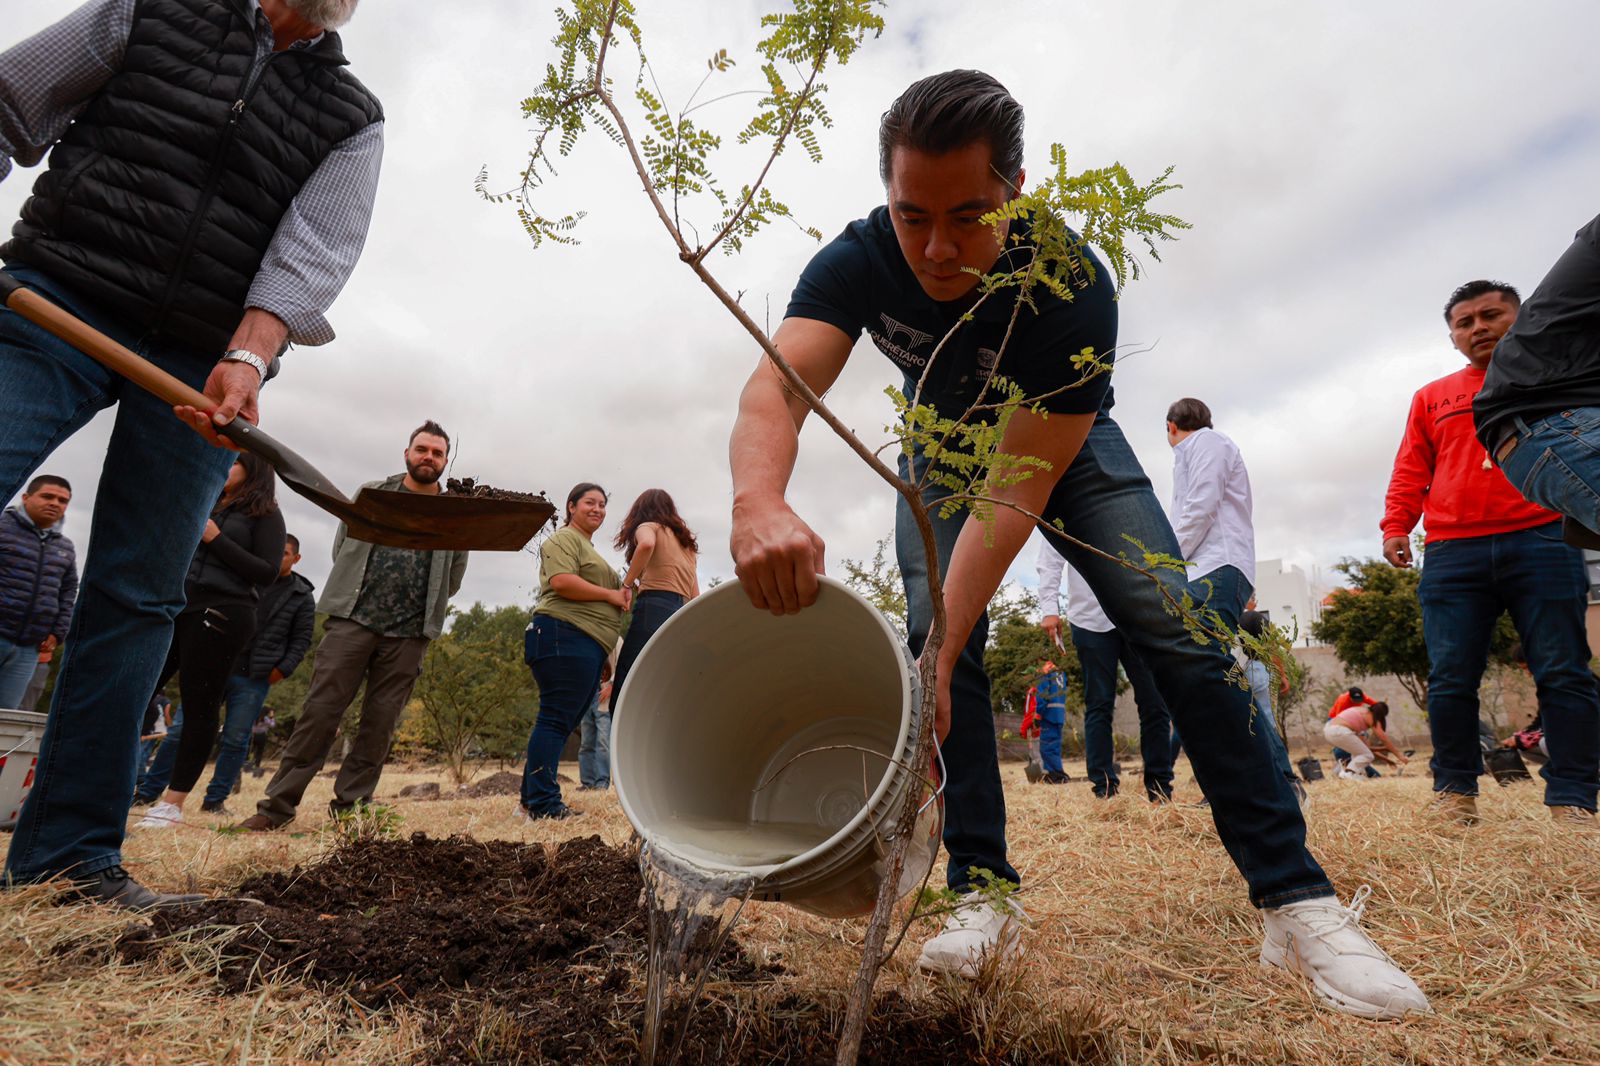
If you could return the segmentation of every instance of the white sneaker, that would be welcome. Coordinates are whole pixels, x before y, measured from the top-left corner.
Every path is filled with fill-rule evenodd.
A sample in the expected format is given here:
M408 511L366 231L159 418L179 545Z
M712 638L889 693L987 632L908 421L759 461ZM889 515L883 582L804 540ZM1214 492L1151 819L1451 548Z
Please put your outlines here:
M1347 766L1342 766L1337 775L1340 779L1359 780L1364 780L1364 775L1352 770Z
M1333 895L1264 909L1265 935L1260 956L1263 968L1278 967L1309 977L1319 998L1339 1011L1373 1019L1397 1019L1410 1012L1432 1013L1423 991L1361 929L1359 923L1371 886L1362 886L1347 908Z
M946 919L943 931L923 944L917 967L925 971L950 973L975 978L991 952L999 951L1007 959L1020 956L1022 950L1020 932L1026 917L1020 905L1011 898L997 905L981 892L974 891L964 895L956 908Z
M137 823L134 828L147 829L163 829L175 826L183 821L182 810L175 804L168 802L156 802L148 810L144 818Z

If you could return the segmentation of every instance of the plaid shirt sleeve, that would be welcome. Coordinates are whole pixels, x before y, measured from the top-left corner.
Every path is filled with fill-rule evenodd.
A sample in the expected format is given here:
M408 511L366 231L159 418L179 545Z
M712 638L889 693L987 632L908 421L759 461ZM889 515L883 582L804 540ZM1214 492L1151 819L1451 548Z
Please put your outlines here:
M325 345L336 336L324 314L345 285L363 249L374 204L383 151L383 124L377 121L336 145L304 184L285 213L249 290L247 306L268 311L287 323L290 342L305 345Z
M120 67L132 23L135 0L90 0L57 22L0 53L0 182L10 173L14 160L30 167L38 163L94 95Z

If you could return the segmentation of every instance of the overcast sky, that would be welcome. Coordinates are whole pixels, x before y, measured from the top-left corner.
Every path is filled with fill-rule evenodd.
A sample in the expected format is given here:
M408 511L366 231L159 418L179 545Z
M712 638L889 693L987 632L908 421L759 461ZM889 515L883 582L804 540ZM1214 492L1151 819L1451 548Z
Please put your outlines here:
M1325 570L1344 556L1377 554L1383 492L1412 391L1464 364L1447 340L1441 303L1457 283L1488 275L1530 290L1600 203L1600 66L1593 61L1594 1L1300 4L1246 2L1011 3L925 2L890 4L887 32L827 78L836 126L824 133L821 167L792 152L775 168L774 192L829 238L882 201L875 144L877 116L911 80L957 66L994 73L1028 109L1027 166L1043 176L1053 141L1084 167L1120 160L1143 180L1172 163L1183 186L1164 206L1195 224L1121 299L1121 343L1150 349L1117 367L1115 412L1165 503L1172 479L1162 415L1173 398L1200 396L1242 449L1253 478L1258 555ZM726 442L738 391L756 358L750 341L677 260L619 150L595 130L540 199L548 212L587 211L578 246L531 248L512 210L477 198L472 179L487 164L492 188L514 184L530 134L518 108L552 57L553 8L543 2L368 0L344 34L353 69L385 103L388 141L377 208L364 258L330 316L340 337L330 346L295 350L263 397L263 424L347 489L398 470L408 430L436 418L456 437L454 474L561 498L575 481L598 480L613 494L607 540L637 492L666 487L702 538L702 579L730 576ZM712 84L723 92L762 86L753 47L761 4L678 0L638 4L654 71L670 101L685 100L720 47L739 63ZM819 425L807 426L790 501L828 543L828 558L866 557L892 527L892 494ZM814 242L780 225L712 267L758 319L777 321ZM830 398L847 422L880 443L891 412L881 390L898 380L889 363L865 341ZM110 423L104 415L43 463L77 488L66 530L83 542ZM474 555L459 603L530 604L537 577L532 554ZM283 491L290 530L306 544L305 574L322 583L334 522ZM5 0L3 48L61 15L64 0ZM0 187L0 212L12 218L38 171L18 169ZM697 113L732 136L747 115L744 96ZM733 189L749 178L750 156L729 155L723 175ZM1013 573L1032 583L1030 551Z

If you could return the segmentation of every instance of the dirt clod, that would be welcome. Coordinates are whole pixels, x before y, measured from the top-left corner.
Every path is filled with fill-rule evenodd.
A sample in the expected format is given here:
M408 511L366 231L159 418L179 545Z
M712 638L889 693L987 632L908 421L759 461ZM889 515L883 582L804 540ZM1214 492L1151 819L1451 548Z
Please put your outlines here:
M451 494L490 499L550 502L544 493L528 493L497 488L480 482L470 478L446 478L446 491Z

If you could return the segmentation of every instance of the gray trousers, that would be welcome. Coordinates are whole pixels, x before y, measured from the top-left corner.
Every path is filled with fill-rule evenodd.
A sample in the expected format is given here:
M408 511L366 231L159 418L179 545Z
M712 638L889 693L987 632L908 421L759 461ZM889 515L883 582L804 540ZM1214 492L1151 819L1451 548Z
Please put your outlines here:
M309 692L276 771L256 809L279 826L292 820L307 787L322 768L337 736L339 725L364 679L366 686L357 734L335 780L333 809L347 809L372 798L386 760L400 713L408 701L420 671L429 640L423 637L384 637L348 619L329 618L318 648Z

